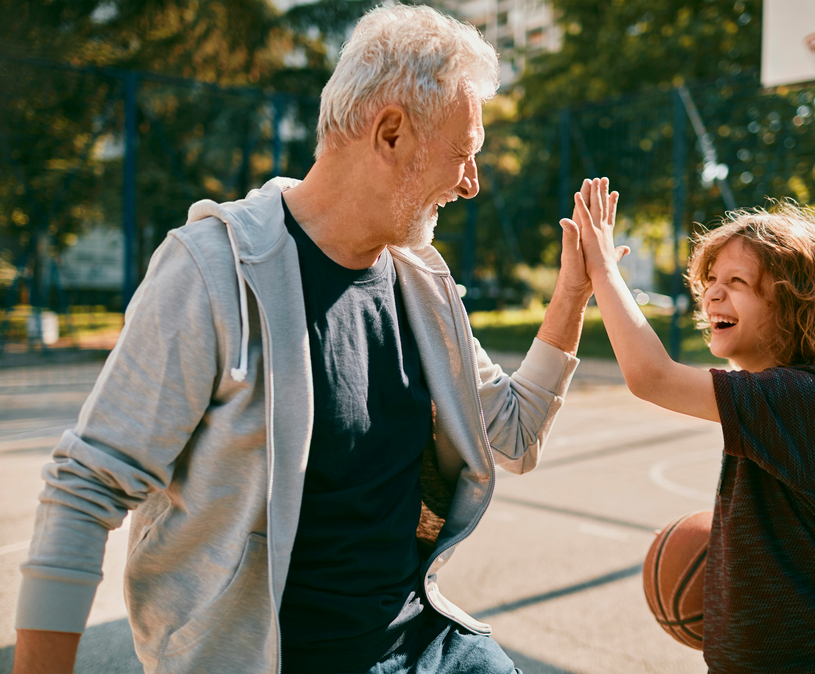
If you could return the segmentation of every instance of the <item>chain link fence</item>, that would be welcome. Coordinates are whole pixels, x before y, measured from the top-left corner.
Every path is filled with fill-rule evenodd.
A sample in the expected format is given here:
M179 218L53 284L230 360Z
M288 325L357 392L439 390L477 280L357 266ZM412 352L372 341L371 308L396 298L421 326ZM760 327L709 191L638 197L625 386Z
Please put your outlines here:
M150 256L169 230L184 223L189 204L200 198L226 200L240 197L274 175L304 176L311 164L319 101L290 94L224 87L147 73L87 68L0 56L0 367L13 367L27 354L76 349L104 352L112 346L121 323L121 312L145 270ZM607 176L621 194L619 230L638 244L652 276L650 291L675 298L683 293L682 280L690 232L713 223L728 209L766 204L766 198L790 197L807 204L815 193L813 100L815 85L764 90L752 79L720 79L520 117L487 111L487 143L478 160L483 191L477 200L449 205L442 214L436 241L463 286L471 309L521 302L530 285L518 277L519 267L557 266L560 237L559 219L572 213L572 196L584 177Z

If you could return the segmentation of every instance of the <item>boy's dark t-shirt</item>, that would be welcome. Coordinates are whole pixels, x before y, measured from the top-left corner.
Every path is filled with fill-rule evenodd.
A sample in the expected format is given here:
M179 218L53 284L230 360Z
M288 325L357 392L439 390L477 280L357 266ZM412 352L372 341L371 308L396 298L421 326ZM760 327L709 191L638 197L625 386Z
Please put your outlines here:
M815 367L777 368L757 373L711 370L724 439L724 453L706 565L704 617L704 656L712 674L736 673L809 674L815 671Z
M420 623L419 557L416 535L421 509L419 478L423 450L431 433L431 399L422 373L417 345L408 325L393 261L386 249L372 269L348 270L326 256L286 210L286 225L297 244L302 279L311 356L315 416L298 529L280 612L283 668L285 672L316 673L366 671Z

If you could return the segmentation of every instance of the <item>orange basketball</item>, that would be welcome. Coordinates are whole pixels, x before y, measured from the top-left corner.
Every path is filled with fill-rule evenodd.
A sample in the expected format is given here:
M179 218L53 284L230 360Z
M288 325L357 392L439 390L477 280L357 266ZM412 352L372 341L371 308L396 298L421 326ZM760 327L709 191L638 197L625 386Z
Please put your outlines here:
M712 511L702 511L685 515L673 521L658 533L646 556L643 567L643 585L649 608L663 629L680 642L693 648L701 650L703 641L703 604L706 557L712 519Z

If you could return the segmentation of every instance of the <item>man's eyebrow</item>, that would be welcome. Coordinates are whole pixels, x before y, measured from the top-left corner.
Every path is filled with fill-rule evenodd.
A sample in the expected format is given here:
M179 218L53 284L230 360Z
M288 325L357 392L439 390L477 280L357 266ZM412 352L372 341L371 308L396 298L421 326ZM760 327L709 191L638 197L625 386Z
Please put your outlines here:
M469 154L478 154L483 147L485 139L485 134L483 130L479 133L475 133L468 136L465 141L464 146L467 150L470 150Z

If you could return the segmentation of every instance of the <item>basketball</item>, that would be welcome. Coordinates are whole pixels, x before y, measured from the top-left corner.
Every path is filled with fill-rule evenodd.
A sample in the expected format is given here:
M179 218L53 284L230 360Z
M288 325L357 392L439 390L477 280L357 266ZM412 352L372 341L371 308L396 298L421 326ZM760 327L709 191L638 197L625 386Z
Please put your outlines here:
M701 511L680 516L658 532L646 556L643 567L643 585L648 606L662 628L682 644L701 650L703 641L703 608L706 556L712 521L712 511Z

